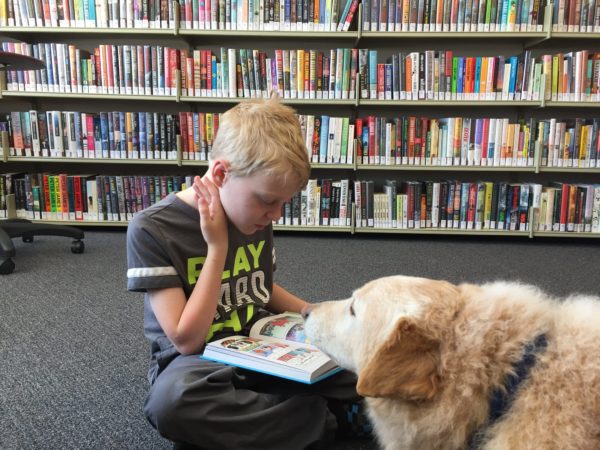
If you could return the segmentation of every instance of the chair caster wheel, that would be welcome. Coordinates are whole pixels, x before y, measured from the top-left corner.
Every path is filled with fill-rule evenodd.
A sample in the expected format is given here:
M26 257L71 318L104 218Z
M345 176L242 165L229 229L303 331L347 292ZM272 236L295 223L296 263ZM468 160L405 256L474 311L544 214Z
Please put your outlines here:
M34 241L34 237L32 236L22 236L22 241L26 243L32 243Z
M0 260L0 275L7 275L13 272L15 265L11 258L5 258L7 259Z
M84 251L85 246L83 241L79 240L74 240L76 241L72 241L72 244L71 249L72 253L79 254L83 253Z

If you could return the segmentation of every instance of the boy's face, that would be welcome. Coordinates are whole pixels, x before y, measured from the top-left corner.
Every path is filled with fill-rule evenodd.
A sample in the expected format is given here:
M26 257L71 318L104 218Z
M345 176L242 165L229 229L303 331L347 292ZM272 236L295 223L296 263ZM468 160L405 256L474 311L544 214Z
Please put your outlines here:
M227 176L220 187L220 199L224 210L229 219L243 234L250 235L276 221L280 218L283 204L291 198L298 190L298 182L292 177L284 178L266 174L256 173L251 175L239 177L233 176Z

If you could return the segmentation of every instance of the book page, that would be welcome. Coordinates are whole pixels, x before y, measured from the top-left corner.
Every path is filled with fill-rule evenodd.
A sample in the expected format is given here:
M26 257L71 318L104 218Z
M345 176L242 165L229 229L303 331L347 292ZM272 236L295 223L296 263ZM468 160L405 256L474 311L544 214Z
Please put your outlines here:
M328 361L328 358L318 350L308 346L301 346L289 345L283 342L279 342L249 337L235 336L223 339L210 344L214 347L219 347L226 351L233 353L242 358L257 358L307 371L313 371Z
M295 313L287 312L285 313L266 317L257 321L252 327L250 334L251 337L260 338L268 338L303 343L309 343L304 332L304 322L301 315Z

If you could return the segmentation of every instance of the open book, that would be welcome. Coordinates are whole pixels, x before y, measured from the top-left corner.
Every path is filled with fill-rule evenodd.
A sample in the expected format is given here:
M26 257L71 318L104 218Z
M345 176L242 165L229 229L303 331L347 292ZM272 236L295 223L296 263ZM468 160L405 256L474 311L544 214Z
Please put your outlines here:
M259 320L252 326L249 337L243 336L233 336L214 341L207 344L202 358L305 383L312 384L334 374L341 370L329 357L315 347L308 344L304 333L303 320L300 315L293 313L284 313L263 318Z

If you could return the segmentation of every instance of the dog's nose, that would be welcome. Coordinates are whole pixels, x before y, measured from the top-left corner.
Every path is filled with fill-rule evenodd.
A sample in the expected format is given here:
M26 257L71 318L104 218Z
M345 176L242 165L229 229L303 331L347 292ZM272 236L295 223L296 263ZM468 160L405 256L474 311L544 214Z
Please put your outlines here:
M307 319L310 314L312 307L311 305L306 305L308 306L303 307L301 311L301 314L304 319Z

